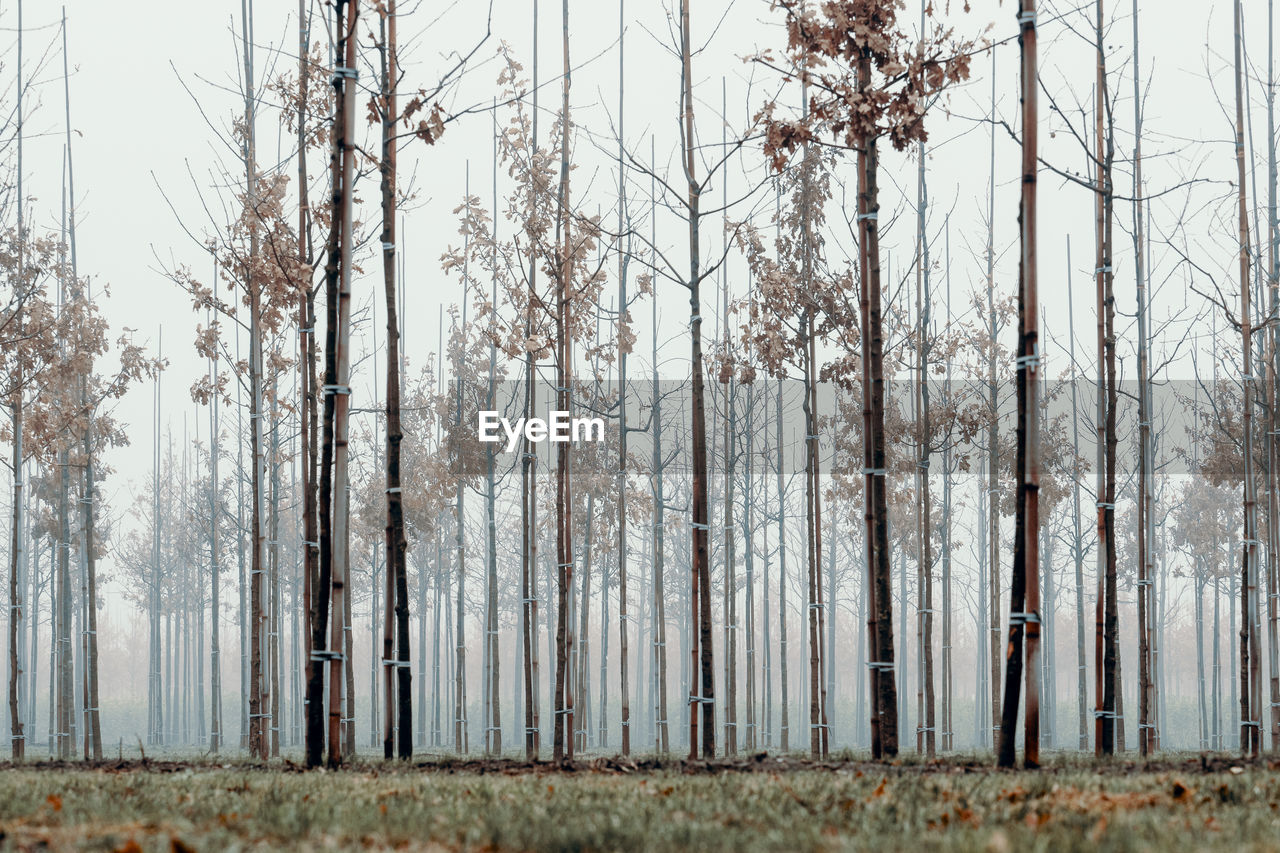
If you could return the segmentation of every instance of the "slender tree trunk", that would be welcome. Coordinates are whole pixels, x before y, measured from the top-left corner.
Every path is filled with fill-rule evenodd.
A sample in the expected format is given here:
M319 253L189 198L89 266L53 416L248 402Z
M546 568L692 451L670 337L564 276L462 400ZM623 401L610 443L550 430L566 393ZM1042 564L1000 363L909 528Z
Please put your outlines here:
M667 666L665 609L666 599L664 581L666 541L665 536L665 494L663 473L664 463L662 456L662 397L659 386L657 346L657 335L652 340L651 371L653 442L652 454L654 507L652 582L652 605L653 609L656 694L656 723L655 748L661 755L668 755L670 748L667 696ZM656 329L657 317L657 295L651 300L652 324ZM651 205L650 217L652 229L657 228L653 223L653 210ZM657 197L651 186L651 200Z
M917 246L917 399L917 441L919 457L917 463L917 542L918 580L917 597L918 639L921 673L917 715L917 750L932 759L936 754L936 742L933 641L933 539L932 506L929 481L931 453L930 397L928 383L930 316L930 264L927 225L928 196L925 164L926 146L922 141L918 147ZM922 2L922 25L924 21L924 6Z
M1271 331L1268 392L1270 398L1268 407L1269 425L1266 434L1267 460L1268 530L1267 593L1269 698L1270 706L1271 751L1280 751L1280 610L1277 606L1277 598L1280 594L1280 473L1280 445L1275 438L1280 432L1280 378L1276 375L1280 363L1280 330L1273 325ZM1267 191L1268 256L1267 269L1271 317L1280 314L1280 218L1277 213L1277 190L1278 176L1274 111L1275 95L1273 36L1274 28L1274 2L1268 0L1267 7L1268 56L1266 85L1268 141L1267 152L1268 172Z
M569 670L573 638L568 602L573 582L572 504L569 450L568 443L561 443L557 451L556 483L558 599L557 603L554 756L556 762L573 758L574 698ZM559 411L569 411L572 399L570 388L572 344L569 306L572 268L571 235L569 209L569 97L571 82L569 44L569 0L562 0L562 52L563 56L560 169L557 228L558 276L556 298L556 319L557 373L556 406Z
M59 493L57 511L58 535L57 584L57 607L58 613L57 654L57 754L60 759L70 759L74 752L74 664L72 631L73 605L70 566L71 537L69 503L69 449L64 447L58 451L59 467Z
M8 698L9 702L11 754L15 762L24 760L27 731L23 723L22 704L24 684L19 638L23 618L22 593L24 485L23 451L24 427L23 372L20 362L14 373L14 389L11 394L10 409L13 434L12 457L13 497L9 581L10 593ZM21 336L23 325L20 314L15 325L15 333ZM36 615L33 607L29 617L35 625ZM38 645L33 641L33 651Z
M954 682L952 662L952 490L953 462L950 442L943 449L942 545L941 562L942 588L942 689L941 712L942 737L941 750L953 751L953 700ZM949 218L946 223L945 270L946 328L950 328L952 320L951 312ZM946 406L952 405L952 363L948 355L944 383L944 396Z
M701 758L713 758L715 753L715 697L711 613L708 478L705 396L705 371L702 348L701 283L705 273L701 270L700 239L701 212L700 201L702 187L697 178L692 71L693 49L690 32L690 0L680 0L681 60L682 163L688 191L686 206L689 249L689 279L686 283L690 303L692 474L691 506L692 512L692 558L693 653L697 661L690 699L690 758L698 758L698 711L700 706L702 721Z
M255 104L253 65L252 8L248 0L242 0L242 28L241 39L244 76L244 139L242 153L245 169L245 204L248 209L250 240L249 254L240 271L241 283L248 295L249 364L251 487L251 547L249 589L249 671L248 744L251 757L267 758L269 746L264 722L268 715L269 694L263 664L267 614L263 601L264 547L263 489L264 447L261 421L263 417L261 295L251 267L258 255L258 241L256 199Z
M759 744L757 701L758 696L756 670L757 649L756 640L754 527L754 417L757 397L753 383L747 386L747 400L744 439L744 483L743 518L745 572L746 578L745 602L746 710L746 732L745 749L754 752Z
M576 598L571 590L569 608L571 626L576 619L578 628L569 649L571 681L568 691L570 695L570 707L574 708L575 727L571 729L575 742L574 750L583 751L588 747L589 717L589 610L593 548L594 495L589 494L585 514L585 529L581 548L580 590Z
M790 750L787 607L786 530L786 490L783 474L783 432L782 379L778 379L775 416L776 440L775 451L778 506L777 519L779 563L778 598L779 620L780 711L780 749L785 754ZM878 708L873 712L872 725L874 730L879 713ZM872 668L873 690L874 696L876 671ZM869 618L874 620L874 612ZM874 647L874 635L872 641Z
M500 756L502 751L500 705L500 659L498 639L497 568L497 480L493 444L488 444L486 454L486 515L487 565L484 652L486 681L484 685L485 703L485 726L484 737L486 754ZM491 411L496 403L496 343L490 340L487 405ZM497 305L497 226L495 221L491 248L492 290L492 304ZM495 111L494 116L493 209L497 211L497 145L498 131Z
M267 537L269 575L269 615L267 624L270 705L268 710L270 725L269 738L270 757L279 758L281 722L281 695L283 681L281 677L281 642L283 635L280 616L282 603L280 583L279 508L282 499L280 483L280 459L278 393L278 372L273 371L271 377L271 398L270 417L272 425L268 460L270 468L270 498L267 521L268 528Z
M995 147L993 130L990 145L990 165L987 218L986 272L988 323L988 351L987 356L989 421L987 433L987 548L986 555L988 571L987 606L988 667L985 679L990 693L990 715L992 746L998 749L1001 721L1001 671L1000 656L1001 640L1000 601L1001 585L1000 581L999 438L999 408L996 367L998 329L994 290L994 236ZM995 61L993 52L991 94L991 116L994 117L996 84Z
M82 399L85 403L85 424L83 438L85 466L85 481L84 494L81 500L83 533L86 560L87 592L85 605L86 619L85 704L88 745L85 759L102 760L102 754L98 675L97 608L97 595L94 502L96 498L92 441L92 414L82 383Z
M465 665L466 660L464 600L466 575L465 526L465 485L460 468L457 478L454 513L456 566L455 630L456 638L454 668L454 747L457 755L469 752L469 729L467 715ZM463 400L463 355L465 339L459 344L454 362L455 388L455 430L461 427ZM464 237L464 280L468 279L469 235ZM463 314L459 334L465 336L467 325L467 303L464 290ZM469 163L465 180L465 194L469 207L471 199L469 188Z
M725 720L724 727L724 755L736 756L739 736L737 728L737 591L736 587L737 557L735 548L734 479L736 464L736 421L734 384L731 376L724 384L724 397L727 410L724 420L725 481L723 498L724 600L725 639L722 647L724 655ZM726 351L729 344L727 336L723 341Z
M886 469L884 346L878 224L878 156L875 138L863 139L858 150L858 219L860 252L862 335L865 349L863 383L864 411L864 454L868 563L872 601L871 687L875 705L872 717L872 752L875 759L896 757L898 750L897 692L893 667L894 657ZM862 49L857 60L858 90L865 93L870 87L871 65L870 50Z
M1142 167L1141 151L1142 125L1137 3L1133 2L1134 51L1133 55L1135 120L1133 232L1136 287L1137 291L1139 423L1138 474L1138 551L1137 616L1139 624L1139 751L1144 757L1154 749L1155 737L1156 686L1153 680L1153 653L1154 611L1152 605L1154 567L1152 557L1154 524L1153 513L1153 453L1147 323L1147 300L1144 271L1144 239Z
M1036 27L1035 0L1021 0L1019 13L1022 68L1022 193L1020 211L1021 240L1019 307L1017 478L1017 495L1008 652L998 762L1007 768L1015 763L1016 727L1022 669L1023 635L1025 625L1027 700L1024 737L1024 763L1029 769L1039 766L1039 666L1040 614L1039 547L1039 429L1040 409L1038 376L1040 363L1036 236L1036 193L1038 138Z
M1066 241L1069 338L1069 355L1071 366L1072 436L1073 481L1072 496L1072 551L1075 573L1075 596L1077 673L1078 750L1084 751L1088 750L1087 668L1086 645L1085 598L1083 574L1084 551L1081 527L1079 448L1078 381L1075 371L1075 347L1070 236Z
M1196 636L1197 676L1197 700L1199 731L1199 749L1206 752L1210 747L1210 723L1207 706L1204 636L1204 599L1205 583L1203 579L1204 565L1198 555L1195 559L1194 606L1194 621Z
M16 762L25 758L26 733L21 712L24 683L18 640L23 612L22 605L21 574L23 556L23 487L24 402L23 397L24 375L22 360L18 359L14 374L10 402L13 453L12 461L13 495L10 561L9 678L9 695L11 754ZM25 258L24 199L22 190L23 88L22 70L23 52L22 1L17 6L17 101L16 112L18 163L17 168L17 233L18 237L17 280L25 301ZM20 301L14 325L15 334L20 338L24 333L23 313ZM35 676L38 671L33 667L31 693L35 694ZM30 616L34 628L37 623L34 608ZM33 655L38 647L33 640ZM34 712L31 717L34 726Z
M538 542L537 531L537 456L534 443L526 435L522 448L522 554L521 573L522 595L522 644L525 706L524 710L526 759L535 760L540 751L539 701L541 686L538 671L537 599L536 588ZM530 148L536 151L538 146L538 1L534 0L532 30L533 69L531 133ZM533 418L536 411L536 361L530 349L525 357L525 419ZM532 335L538 264L538 259L530 254L528 270L528 304L525 315L525 336L530 339Z
M808 627L809 673L808 691L809 707L810 753L813 758L825 757L824 742L826 714L824 698L822 623L821 578L821 536L816 399L817 376L814 307L806 297L800 324L800 340L803 386L802 408L805 431L805 534L807 585L806 620ZM809 188L810 176L820 155L806 144L803 150L804 163L801 174L801 288L806 295L813 292L814 240ZM807 89L802 89L803 110L808 111Z
M316 657L326 649L328 581L321 581L319 561L320 546L317 525L317 462L316 323L313 288L308 280L299 296L298 319L301 361L299 368L301 383L300 427L303 504L303 578L307 651L305 698L305 750L307 767L318 767L323 760L324 734L323 660ZM305 0L299 0L299 90L297 124L299 208L299 260L309 265L313 256L306 147L309 79L307 59L310 39L310 20ZM215 592L215 639L217 617ZM215 702L220 702L215 688ZM215 441L217 427L213 427Z
M625 757L631 752L631 728L628 636L629 628L627 585L627 541L626 496L628 484L627 473L627 446L628 430L626 401L627 389L627 347L619 347L618 362L619 389L618 396L619 418L619 463L617 504L618 532L618 559L621 716L621 750ZM617 231L622 234L626 217L626 188L623 158L625 105L624 96L625 66L625 0L619 0L619 49L618 150L617 158L619 202ZM620 326L629 313L626 281L630 255L629 249L619 254L618 310ZM606 686L602 683L602 695Z
M30 649L28 661L22 675L29 675L29 679L20 677L18 693L20 700L25 692L27 703L24 730L23 747L27 740L34 740L38 695L36 675L39 671L39 612L40 594L38 549L31 548L26 544L37 540L32 534L33 524L24 504L23 515L27 516L27 531L22 543L22 576L29 576L30 586L29 598L30 608L23 613L30 626ZM19 667L22 667L22 641L19 637ZM19 701L19 711L23 710Z
M73 705L72 586L70 571L70 553L72 549L72 530L69 507L70 479L70 448L63 446L58 450L58 507L55 512L58 523L58 664L55 671L58 681L58 757L66 760L72 756L75 745L72 730L75 713ZM67 291L64 280L59 281L59 306L64 305L67 300ZM65 357L65 346L59 346L60 355Z
M395 0L387 0L380 17L382 32L381 178L383 278L387 317L386 422L386 496L387 612L383 643L385 681L384 757L390 758L394 749L400 759L412 756L412 706L406 547L401 485L401 444L403 436L400 419L401 364L396 272L397 256L395 215L397 210L396 123L398 119L397 92L400 73L396 37L397 20Z
M96 632L96 557L92 545L94 535L92 425L93 409L89 406L87 377L80 376L80 403L85 421L82 434L85 471L84 492L80 501L84 541L85 627L83 638L83 672L86 746L85 758L101 759L101 730L98 703L98 648ZM72 288L79 296L81 288L77 263L74 176L69 91L69 56L67 48L66 18L64 10L61 29L64 71L65 135L67 178L71 205L67 210L69 217L68 229Z
M1244 524L1242 547L1241 585L1240 710L1240 746L1244 753L1257 756L1261 747L1260 715L1261 694L1259 673L1261 652L1259 645L1257 594L1258 544L1253 449L1253 399L1254 393L1252 355L1252 311L1249 278L1249 258L1248 211L1245 187L1245 167L1243 105L1243 81L1241 21L1242 13L1239 0L1234 0L1234 9L1235 104L1236 108L1235 151L1237 165L1239 228L1240 318L1242 341L1242 409Z
M769 571L771 560L768 538L768 489L766 475L768 468L768 411L769 395L767 383L762 385L761 396L762 431L764 435L761 464L763 469L761 487L763 522L761 528L763 536L763 567L761 580L762 600L762 645L763 649L762 680L762 703L763 731L762 746L767 749L773 748L773 710L774 706L773 657L772 649L770 579Z
M349 532L348 461L347 457L350 355L349 346L352 231L352 182L354 178L355 86L357 2L340 0L335 6L335 33L340 34L336 54L345 58L334 74L336 120L332 161L334 197L326 276L329 311L326 350L325 403L325 447L321 477L321 584L327 580L333 615L326 658L329 662L328 733L328 762L333 768L341 765L344 755L342 735L346 687L344 663L348 656L345 615Z
M1096 626L1098 634L1095 649L1099 671L1096 687L1100 697L1096 748L1099 754L1111 755L1116 751L1118 740L1123 750L1123 737L1117 738L1119 662L1116 587L1115 509L1116 411L1114 315L1112 252L1113 185L1111 178L1114 144L1103 40L1104 20L1102 0L1097 0L1095 27L1097 66L1095 101L1095 160L1097 264L1096 268L1099 376L1098 428L1099 436L1099 484L1097 506L1098 528L1099 582Z

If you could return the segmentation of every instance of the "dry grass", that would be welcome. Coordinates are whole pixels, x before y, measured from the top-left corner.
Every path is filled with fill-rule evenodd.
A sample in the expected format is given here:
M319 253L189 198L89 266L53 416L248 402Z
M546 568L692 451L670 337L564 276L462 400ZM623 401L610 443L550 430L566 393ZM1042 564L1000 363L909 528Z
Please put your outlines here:
M1275 850L1280 841L1280 776L1267 767L1170 759L1150 766L1115 763L1096 768L1080 759L1057 759L1043 772L994 772L974 761L883 766L848 759L824 764L770 758L717 765L599 760L565 770L513 762L429 762L411 767L370 763L339 772L296 772L296 766L160 762L110 764L91 769L42 765L4 768L0 775L0 845L7 849L167 850L395 848L433 850L892 850L1091 850Z

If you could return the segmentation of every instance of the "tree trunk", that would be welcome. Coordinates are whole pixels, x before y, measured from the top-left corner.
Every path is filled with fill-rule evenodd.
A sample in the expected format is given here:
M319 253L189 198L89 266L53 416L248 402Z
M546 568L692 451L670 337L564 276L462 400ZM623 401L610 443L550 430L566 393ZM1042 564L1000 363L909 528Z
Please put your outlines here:
M11 728L11 751L14 761L22 761L25 755L26 734L22 720L21 705L24 682L18 642L23 612L22 607L21 575L23 552L22 530L24 473L22 468L24 429L23 372L22 361L18 358L10 402L13 453L12 462L13 496L10 562L9 679L9 704ZM16 114L18 159L17 178L17 232L18 236L17 281L25 289L25 236L22 185L23 91L22 68L22 4L18 1ZM15 320L15 333L20 339L23 334L23 317L20 305ZM31 693L35 695L35 676L38 671L33 668ZM37 623L33 612L31 616L33 628ZM33 641L33 655L37 647Z
M1197 696L1199 731L1199 749L1206 752L1210 747L1210 722L1207 703L1204 637L1204 593L1206 585L1204 579L1205 566L1201 558L1195 557L1194 606L1194 623L1196 635L1197 675Z
M987 353L989 422L987 433L987 548L988 586L987 591L988 667L986 679L990 695L990 715L992 746L998 748L1001 720L1001 667L1000 663L1001 629L999 601L1001 589L1000 576L999 443L999 406L997 390L996 357L998 350L998 331L994 289L994 237L995 148L993 130L990 147L990 169L988 193L986 263L987 304L989 325ZM995 112L995 58L992 54L991 115Z
M316 322L313 289L308 281L299 298L300 371L301 385L300 427L303 501L304 596L307 651L305 699L305 750L307 767L318 767L323 760L324 734L323 660L316 657L326 649L328 597L328 578L321 578L319 533L317 529L317 471ZM310 23L304 0L299 0L299 91L297 124L299 208L299 259L309 264L312 258L311 229L306 148L306 132L309 79L307 63ZM217 615L216 606L216 571L215 567L214 655L216 660ZM221 704L215 687L214 701ZM334 163L338 152L334 146ZM213 426L215 441L217 427Z
M1271 747L1273 752L1280 751L1280 610L1277 606L1277 597L1280 593L1280 471L1280 445L1275 438L1280 432L1280 413L1276 410L1280 401L1280 378L1276 375L1280 363L1280 329L1271 328L1268 390L1269 398L1269 425L1266 433L1267 461L1266 475L1268 503L1267 598ZM1267 0L1268 54L1266 87L1268 140L1267 153L1268 171L1267 198L1268 249L1267 274L1270 293L1270 312L1273 317L1280 312L1280 218L1277 214L1277 191L1278 175L1274 113L1275 93L1273 44L1274 0Z
M333 615L326 658L330 663L328 709L328 762L332 768L341 765L344 755L342 735L346 687L344 662L348 656L345 616L349 534L348 455L348 424L350 355L349 346L350 325L352 226L352 184L354 177L355 82L357 50L356 33L358 2L340 0L335 6L335 33L340 33L336 55L344 57L343 64L334 70L335 109L339 116L334 128L333 182L333 212L326 272L329 313L326 352L325 413L325 457L322 461L321 502L321 583L325 582L325 563L329 564L328 578Z
M1115 535L1116 433L1116 411L1112 220L1113 196L1111 169L1114 153L1113 125L1106 79L1103 3L1097 0L1095 27L1097 66L1095 102L1095 141L1097 152L1095 164L1097 261L1096 269L1099 371L1099 398L1098 425L1100 449L1098 515L1099 592L1097 622L1097 649L1101 670L1097 685L1102 700L1098 715L1097 749L1100 754L1114 754L1118 741L1123 749L1123 739L1116 736L1118 716L1118 669L1119 665Z
M280 421L278 405L278 372L273 371L271 381L271 418L272 424L269 459L270 469L270 499L267 536L269 552L270 614L268 625L270 682L270 754L274 759L280 755L282 712L282 643L284 635L281 622L282 600L280 578L281 562L279 542L280 526L279 506L283 498L280 479L280 444L279 439Z
M652 451L654 510L652 576L652 604L653 610L656 695L656 717L655 750L665 756L670 749L667 696L667 668L664 572L665 568L665 498L662 450L662 398L659 386L657 348L657 335L652 340L651 370L653 445ZM657 299L655 294L651 302L652 322L655 328L657 320ZM652 204L650 215L651 229L655 229ZM656 194L651 186L651 199L656 199Z
M487 577L486 582L484 654L486 680L484 686L485 704L484 737L486 754L501 756L500 679L500 663L498 637L496 504L497 488L494 446L488 443L486 450L486 501ZM495 405L496 385L496 343L490 340L487 406L492 411ZM495 221L491 257L491 268L493 272L491 303L497 305L497 227ZM497 211L497 145L498 131L495 111L494 116L493 209Z
M24 483L23 454L24 409L22 369L20 363L14 375L15 384L10 403L10 410L13 433L12 452L13 499L9 580L10 593L8 702L11 727L11 755L15 762L24 760L27 732L23 723L22 704L24 682L19 639L23 616L22 592ZM14 328L18 335L22 335L22 323L20 315ZM28 615L35 625L35 612Z
M953 713L952 623L952 527L953 523L952 506L952 450L949 442L943 449L942 547L941 560L942 590L942 698L941 703L942 751L954 750L952 721ZM949 220L946 224L945 268L946 328L951 327L950 259ZM952 402L952 363L948 356L944 384L944 393L946 405L950 406Z
M526 760L536 760L540 751L540 728L539 701L541 685L538 673L537 594L537 456L534 443L526 436L522 443L521 486L522 537L521 585L522 589L522 656L525 706L524 711ZM538 144L538 1L533 1L532 44L533 53L532 74L531 148L536 151ZM536 411L536 362L532 351L527 351L525 359L525 419L533 418ZM531 254L528 269L528 303L525 316L525 337L532 338L538 259Z
M85 457L85 480L84 495L81 500L83 532L85 546L87 581L86 620L86 644L85 701L89 746L86 750L86 759L101 760L102 756L98 670L96 557L94 549L95 531L94 503L96 494L92 442L92 411L88 405L84 385L82 385L82 398L85 402L85 425L83 437L83 446Z
M249 334L250 455L252 460L251 487L251 550L249 588L249 721L248 744L251 757L266 758L270 752L265 725L270 699L263 662L268 616L263 600L264 548L264 435L261 422L263 418L263 347L261 323L262 296L252 270L259 251L257 225L256 194L255 109L252 26L252 15L249 3L242 0L242 43L244 74L244 104L245 140L242 154L245 168L245 205L248 210L250 238L249 254L240 271L242 286L248 294Z
M872 752L875 759L896 757L898 749L897 692L893 667L894 657L886 470L884 347L878 225L878 156L875 138L863 139L858 151L858 219L860 248L862 339L865 349L863 384L864 406L864 455L868 560L872 601L871 688L875 707L872 717ZM869 49L859 53L857 68L859 92L870 89L871 63Z
M1079 422L1075 348L1070 237L1066 241L1069 341L1069 357L1071 365L1072 436L1073 476L1072 499L1072 552L1075 574L1075 604L1076 624L1078 749L1085 752L1088 748L1087 670L1086 643L1085 600L1083 573L1084 550L1080 525L1081 520L1080 493L1081 472L1079 466Z
M618 556L621 717L621 751L624 756L630 755L631 739L628 633L629 629L627 587L627 554L626 493L628 484L627 475L627 445L628 431L626 401L627 387L627 348L620 346L618 351L619 391L618 396L619 418L619 466L617 507L618 529ZM622 234L626 217L626 188L623 158L625 105L624 98L625 66L625 0L619 0L619 84L618 107L618 233ZM630 254L629 249L619 254L618 308L620 328L629 311L626 283ZM602 696L605 687L602 682Z
M711 613L708 477L705 395L705 371L702 348L701 284L703 276L700 257L701 187L696 175L696 144L694 138L694 113L689 0L680 0L681 51L682 160L688 192L686 205L689 249L689 279L687 283L690 303L692 475L691 503L692 515L692 572L694 617L691 626L696 638L692 650L698 661L691 684L695 688L690 698L690 758L698 758L698 711L700 705L702 721L701 758L715 757L715 697Z
M1038 500L1039 484L1039 345L1036 236L1036 192L1038 136L1036 41L1036 12L1034 0L1022 0L1019 13L1022 66L1022 194L1020 208L1021 243L1019 305L1017 471L1017 495L1008 650L998 763L1007 768L1015 764L1016 730L1020 683L1023 673L1023 634L1025 625L1027 700L1024 739L1024 765L1030 769L1039 766L1039 661L1040 617L1039 546L1040 526Z
M782 381L779 377L777 388L775 420L776 434L775 444L777 492L778 502L777 520L779 563L778 598L779 619L780 713L780 748L785 755L789 750L789 691L787 609L786 530L785 526L786 506L786 490L783 474L783 432ZM874 696L876 671L872 668L873 690ZM879 712L878 708L873 713L873 729ZM870 618L874 621L874 613Z
M754 525L753 506L755 490L754 485L754 415L756 403L755 385L750 383L747 387L746 426L744 436L744 495L743 506L745 575L746 583L745 598L746 714L746 729L745 748L753 753L759 744L757 701L756 654L755 574L754 561Z
M58 451L59 467L59 493L57 509L58 537L57 581L57 689L57 754L60 759L70 759L74 752L74 666L72 629L72 590L70 568L71 537L69 503L69 450L65 447Z
M929 334L931 300L929 247L927 229L928 196L925 165L926 157L925 142L918 144L917 247L917 390L917 445L919 455L916 472L917 496L917 583L918 652L920 656L921 675L917 701L917 751L933 758L936 754L933 636L933 531L929 477L931 457L930 397L928 384ZM924 21L924 6L922 2L922 25Z
M1239 224L1240 316L1242 342L1242 380L1243 504L1244 520L1241 575L1240 720L1240 748L1246 754L1257 756L1261 748L1261 690L1259 673L1261 652L1259 647L1257 587L1258 561L1258 540L1256 510L1256 487L1252 444L1253 424L1252 306L1249 279L1249 258L1248 211L1245 184L1245 164L1243 110L1243 79L1240 1L1233 2L1234 15L1235 99L1236 112L1235 145Z
M387 317L386 422L386 492L387 518L386 533L388 616L394 618L394 641L389 617L384 628L383 656L386 669L384 756L390 759L393 749L392 701L396 702L394 713L398 730L395 747L398 757L406 759L412 755L413 739L407 569L406 557L407 545L404 524L401 485L401 444L403 436L400 420L401 364L396 272L397 255L395 217L397 208L396 125L398 118L397 93L399 77L396 30L397 20L395 0L387 0L381 15L382 35L382 139L381 174L383 278Z
M557 762L573 756L573 734L574 700L569 669L573 635L568 604L573 578L572 508L568 443L562 443L557 450L556 483L557 528L556 532L558 595L557 603L554 756ZM568 412L571 404L571 364L572 347L569 305L572 267L569 205L569 98L571 79L568 0L562 0L562 52L561 157L558 196L558 216L556 230L558 261L558 276L556 298L556 322L557 372L556 409Z
M1152 605L1153 576L1154 570L1151 554L1154 528L1152 492L1154 487L1152 425L1151 421L1147 302L1144 274L1144 238L1141 139L1142 118L1139 72L1137 1L1133 2L1134 51L1133 55L1135 114L1133 232L1138 335L1137 354L1138 363L1139 421L1137 527L1138 560L1137 603L1139 662L1139 751L1145 757L1154 749L1155 731L1155 685L1153 681L1153 649L1154 611Z
M460 468L456 488L454 518L455 533L456 569L455 628L456 638L454 668L454 746L456 754L466 754L469 750L469 729L467 715L465 665L466 659L464 598L466 574L465 527L465 486ZM461 424L463 400L463 344L459 345L458 354L454 366L456 392L455 399L455 429L459 429ZM467 323L467 303L464 292L463 312L459 335L465 335ZM465 259L469 256L469 235L464 238L464 280L468 275ZM470 206L469 168L465 186L465 194Z
M800 341L803 384L802 412L804 416L807 600L809 663L809 720L811 757L826 757L826 725L824 662L822 658L824 625L821 585L821 511L819 481L816 387L817 377L814 307L807 297L804 302ZM813 294L814 240L809 188L811 171L815 166L816 152L806 144L803 149L804 163L801 174L802 194L801 227L801 287L805 294ZM807 89L802 88L803 110L808 113Z

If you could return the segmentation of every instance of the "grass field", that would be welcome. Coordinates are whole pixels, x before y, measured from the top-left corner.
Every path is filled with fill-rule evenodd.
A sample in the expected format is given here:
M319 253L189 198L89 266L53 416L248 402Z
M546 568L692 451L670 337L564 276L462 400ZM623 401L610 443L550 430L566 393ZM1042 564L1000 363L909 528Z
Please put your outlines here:
M763 758L711 765L601 759L562 770L514 762L424 763L408 767L368 763L338 772L301 772L296 766L122 761L93 768L39 764L0 767L0 848L9 849L169 850L395 848L429 850L825 850L924 851L1157 850L1280 850L1280 777L1271 766L1171 758L1147 765L1117 762L1094 767L1064 756L1038 772L997 772L976 761L876 765L853 759L817 765L797 759Z

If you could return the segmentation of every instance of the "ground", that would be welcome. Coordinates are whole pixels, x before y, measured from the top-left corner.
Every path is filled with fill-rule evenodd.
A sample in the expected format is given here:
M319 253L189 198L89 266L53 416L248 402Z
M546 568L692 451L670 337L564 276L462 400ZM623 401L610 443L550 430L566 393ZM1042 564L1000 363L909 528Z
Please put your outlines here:
M1050 757L1042 771L995 771L985 759L874 764L854 755L823 763L758 756L712 764L649 760L594 759L562 768L514 761L428 761L408 765L367 762L336 772L307 772L290 762L262 766L208 761L112 761L93 767L56 763L0 764L0 848L11 849L165 850L398 848L420 850L877 850L1057 851L1062 850L1275 850L1280 844L1280 776L1271 764L1182 756L1144 763L1117 761L1096 765L1077 757Z

